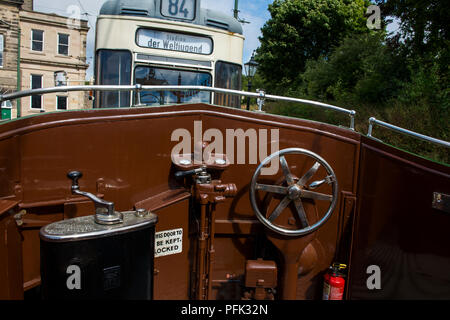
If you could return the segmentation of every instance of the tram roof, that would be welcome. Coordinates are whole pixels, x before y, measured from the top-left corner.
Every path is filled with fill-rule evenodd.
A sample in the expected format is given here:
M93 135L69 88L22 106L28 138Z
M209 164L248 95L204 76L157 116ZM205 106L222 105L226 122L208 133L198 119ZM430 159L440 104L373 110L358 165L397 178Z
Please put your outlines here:
M181 21L163 16L158 8L159 8L159 1L139 0L110 0L104 3L100 11L100 15L124 15L144 17L155 18L174 21ZM233 17L218 11L201 8L193 21L183 21L195 24L229 31L234 33L243 34L243 30L241 24Z

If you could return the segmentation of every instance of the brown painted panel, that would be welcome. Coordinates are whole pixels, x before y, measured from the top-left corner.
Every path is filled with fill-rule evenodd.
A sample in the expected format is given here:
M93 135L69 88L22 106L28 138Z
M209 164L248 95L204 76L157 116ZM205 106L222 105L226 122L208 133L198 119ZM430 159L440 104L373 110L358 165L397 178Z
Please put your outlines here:
M4 140L0 140L0 197L8 196L14 194L15 182L19 181L20 177L19 172L20 155L20 151L19 139L16 137L12 137Z
M351 132L334 127L321 125L311 128L311 124L299 120L295 126L284 118L270 115L263 119L253 118L238 118L231 122L226 120L229 116L206 114L202 119L204 132L207 128L215 128L220 130L225 138L227 129L253 129L258 132L265 129L270 142L271 130L279 129L280 144L279 149L292 148L302 148L315 152L325 159L334 169L339 183L339 190L351 195L356 192L356 182L359 157L359 143L358 136ZM214 297L239 299L239 296L230 297L225 292L233 292L240 281L227 281L223 274L231 274L240 279L245 269L245 264L239 263L248 259L255 259L259 257L254 249L251 255L247 252L240 249L236 237L248 233L248 224L238 223L243 220L256 219L249 200L249 185L253 174L262 159L258 158L257 163L249 164L249 140L247 140L246 155L246 164L237 164L234 158L235 163L220 176L221 181L236 183L238 190L237 196L221 204L216 207L216 221L220 232L224 220L234 225L232 234L221 236L219 244L225 249L216 249L216 257L226 253L235 264L231 264L224 268L219 267L220 263L229 263L229 261L217 262L213 270L213 284L217 284L224 288L225 293L214 292ZM299 276L297 280L297 299L311 299L320 298L322 291L323 273L334 260L337 254L338 236L342 234L342 217L345 208L341 205L342 195L338 202L337 208L329 221L316 232L316 238L309 249L300 260L299 269ZM286 158L295 175L300 177L313 166L314 161L289 154ZM328 207L327 203L319 202L309 207L323 214ZM282 177L281 168L277 176L268 178L269 184L273 184ZM330 189L324 186L316 191L331 194ZM350 250L350 242L341 242L346 247L341 250ZM325 176L324 172L319 172L315 179L319 180ZM282 260L280 256L274 256L278 261L278 266L282 267ZM338 136L332 130L342 130ZM308 266L301 266L302 262L308 262ZM287 212L286 220L293 215ZM268 232L263 227L260 232ZM266 149L271 153L269 144ZM237 154L237 147L235 143L235 154ZM258 246L254 243L250 248ZM220 289L216 286L215 291Z
M23 224L20 228L20 233L22 242L23 262L23 285L25 290L33 288L39 285L41 280L40 273L40 243L39 232L41 228L50 223L63 220L63 206L44 206L42 207L28 208L26 214L23 219Z
M84 216L93 215L95 212L95 207L92 201L87 200L83 201L74 202L68 202L64 203L64 220Z
M4 200L0 200L0 266L0 300L11 299L23 299L23 290L22 285L23 281L22 268L22 261L21 238L16 223L11 214L11 212L17 205L17 201Z
M362 141L356 224L354 230L349 289L349 298L354 299L450 299L450 251L448 247L450 240L450 214L432 208L433 192L442 192L450 195L450 167L431 162L388 146L374 140L364 137ZM368 290L366 282L370 275L366 271L370 265L380 266L381 275L381 289Z
M160 220L157 225L157 231L182 227L189 231L194 239L196 229L189 229L189 208L187 199L164 207L164 197L157 196L184 186L174 178L174 167L171 163L171 150L178 142L170 140L174 129L186 129L194 136L194 121L202 120L203 132L213 127L225 135L227 129L280 130L280 148L296 147L308 149L322 156L333 168L339 181L339 194L355 195L357 189L360 135L350 130L308 121L204 105L189 105L172 107L82 111L50 114L20 120L0 126L0 141L18 139L14 144L18 149L17 163L21 173L4 176L10 186L19 182L23 191L20 206L30 209L31 214L40 208L38 220L44 217L46 222L70 217L70 203L75 202L70 192L71 181L65 176L69 170L81 170L84 176L79 181L81 190L103 195L104 200L114 201L117 210L130 210L138 203L145 204L148 199L154 197L158 198ZM245 165L233 164L221 174L214 174L214 178L219 178L225 183L236 183L239 195L215 206L217 229L215 245L216 253L213 268L213 296L240 299L241 290L234 283L222 293L215 285L223 280L227 280L227 274L241 277L244 273L246 260L259 258L258 246L268 241L264 238L267 230L254 226L255 216L250 205L248 190L252 175L261 159L254 163ZM343 217L347 209L340 198L337 207L331 219L316 233L314 241L300 258L297 299L318 297L322 273L335 258ZM187 255L183 254L156 258L156 265L160 265L160 273L155 276L155 299L187 299L190 287L189 280L193 257ZM37 236L38 224L24 230L24 248L28 255L24 263L25 282L29 284L37 279L38 271L37 247L39 240ZM288 156L288 160L297 175L301 175L313 165L312 161ZM266 259L282 261L273 247L266 255ZM310 203L311 210L323 212L328 205ZM240 241L235 239L252 239L247 235L255 229L260 240ZM83 214L89 209L80 205L76 210ZM328 192L327 185L318 191ZM227 234L231 228L233 235Z
M189 202L191 195L184 189L175 189L173 190L167 190L147 199L144 199L134 205L136 209L143 208L152 212L158 215L158 221L156 225L156 232L161 232L181 228L183 231L182 244L182 251L178 253L164 256L155 257L154 264L154 300L185 300L190 298L191 289L190 286L192 274L192 267L193 255L191 243L193 240L190 234L190 221ZM161 239L155 239L155 243Z
M168 184L168 173L171 167L168 145L172 131L176 128L171 120L166 118L158 118L153 121L143 120L137 120L128 122L122 121L115 123L103 122L69 126L60 126L26 134L22 140L23 151L22 158L22 173L24 177L23 188L25 197L28 201L47 200L58 198L66 198L70 196L70 181L66 176L68 171L78 169L83 172L83 176L80 180L80 189L95 193L98 179L103 178L105 187L105 199L115 198L116 208L120 210L129 210L133 203L167 188ZM51 144L45 143L51 139Z
M179 229L183 229L183 235L182 252L170 255L155 257L154 264L155 271L154 280L154 300L186 300L190 298L190 291L191 271L193 255L191 244L191 240L189 236L189 200L185 199L179 202L175 203L154 212L158 215L158 222L156 226L156 232L160 232L168 230Z
M239 299L242 295L242 290L245 281L244 276L245 274L246 260L253 256L255 244L255 237L249 236L242 237L236 236L231 236L227 237L221 236L216 236L214 241L215 245L215 256L216 258L213 264L212 279L212 291L210 297L213 300L220 300Z

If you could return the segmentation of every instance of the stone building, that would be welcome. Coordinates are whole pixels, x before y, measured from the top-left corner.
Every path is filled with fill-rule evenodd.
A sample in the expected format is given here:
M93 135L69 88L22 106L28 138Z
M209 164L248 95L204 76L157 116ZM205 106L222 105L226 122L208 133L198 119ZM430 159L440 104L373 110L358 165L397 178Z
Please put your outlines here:
M24 8L24 4L22 0L0 1L0 94L13 92L17 90L19 85L17 80L18 78L18 63L19 41L19 11ZM1 119L7 119L11 117L11 112L15 109L16 105L15 101L10 102L3 102L1 112L2 110Z
M33 0L26 0L22 1L0 1L0 18L8 24L9 28L0 22L0 41L2 31L8 39L4 54L5 66L8 67L0 70L0 88L5 92L51 87L55 87L55 75L62 76L67 80L67 85L79 85L84 84L88 65L86 61L86 44L89 28L86 20L74 20L63 16L33 11ZM83 92L71 92L67 93L50 94L23 98L13 102L11 116L13 118L44 112L73 109L88 108L87 95ZM20 60L16 57L20 51ZM20 32L20 48L18 36ZM8 37L8 32L14 37Z
M48 14L26 10L21 10L19 14L20 20L22 51L21 52L21 90L51 87L55 86L55 73L63 74L67 81L67 85L84 85L88 65L86 61L86 45L88 29L87 21L83 20L74 21L65 17L54 14ZM88 105L85 92L71 92L29 97L21 99L21 116L37 113L62 110L87 108Z

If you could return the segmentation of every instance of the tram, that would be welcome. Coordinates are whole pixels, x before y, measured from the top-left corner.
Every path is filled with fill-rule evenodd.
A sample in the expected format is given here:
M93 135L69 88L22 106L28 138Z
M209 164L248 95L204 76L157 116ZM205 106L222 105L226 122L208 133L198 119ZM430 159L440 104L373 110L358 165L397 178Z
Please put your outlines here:
M97 91L97 108L39 114L0 123L0 299L41 299L250 300L303 300L340 299L353 300L450 299L450 250L450 167L401 150L374 137L380 127L450 149L450 142L428 137L370 117L368 135L355 131L355 111L319 102L267 94L239 91L243 38L239 26L215 13L200 10L196 1L107 1L98 20L96 60L97 84L34 89L0 95L0 103L29 96L59 92ZM296 103L348 115L350 122L339 126L263 112L265 99ZM259 98L259 110L252 111L226 107L242 96Z
M132 84L149 85L181 85L204 86L237 90L241 89L242 62L244 37L241 24L234 18L221 12L202 8L199 0L186 0L130 1L112 0L106 2L101 9L97 20L96 37L95 80L98 85L128 85ZM196 90L175 92L160 91L156 92L144 91L140 92L138 99L130 93L116 92L105 92L100 94L96 100L95 108L128 107L132 105L149 106L186 103L210 103L235 107L241 106L239 97L220 94L213 94Z

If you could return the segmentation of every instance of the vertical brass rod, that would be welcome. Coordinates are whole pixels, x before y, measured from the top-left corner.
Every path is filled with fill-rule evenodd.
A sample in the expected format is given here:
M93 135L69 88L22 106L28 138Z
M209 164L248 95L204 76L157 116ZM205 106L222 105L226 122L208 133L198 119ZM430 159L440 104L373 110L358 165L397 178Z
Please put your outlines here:
M205 228L206 228L206 218L207 204L201 204L200 230L199 234L198 243L199 251L197 263L198 267L197 284L197 300L205 300L205 287L204 283L205 279L205 269L206 247L206 242L207 236Z
M210 226L210 230L209 234L210 238L209 255L208 272L208 288L207 297L209 301L211 299L212 285L212 273L214 264L215 256L215 249L214 245L215 239L215 212L214 208L210 208L210 223L209 221Z

